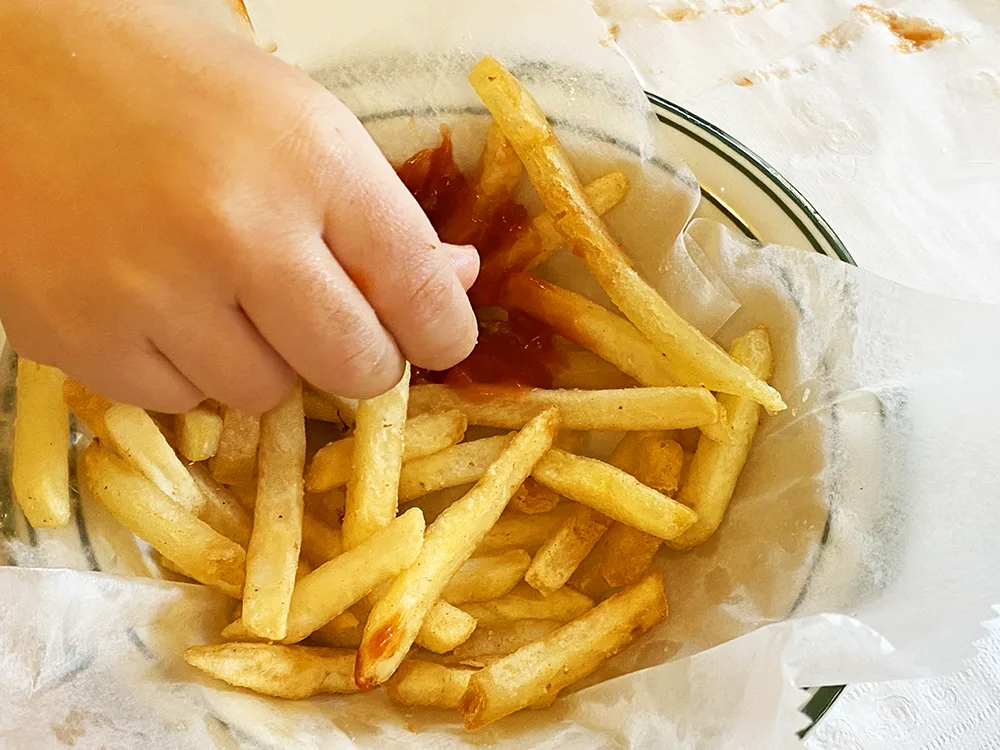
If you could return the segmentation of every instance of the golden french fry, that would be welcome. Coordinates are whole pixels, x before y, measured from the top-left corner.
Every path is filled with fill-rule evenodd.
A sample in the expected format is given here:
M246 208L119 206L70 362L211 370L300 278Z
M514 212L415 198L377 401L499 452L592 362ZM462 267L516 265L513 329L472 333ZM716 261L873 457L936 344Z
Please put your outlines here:
M337 424L347 427L354 424L357 405L356 400L343 398L321 391L310 384L303 383L303 402L305 415L309 419Z
M546 324L563 337L597 354L646 387L674 386L680 383L672 372L668 358L661 352L629 321L582 296L522 272L511 278L502 299L504 306L518 308Z
M204 465L196 463L187 467L202 497L203 501L198 517L221 534L231 539L244 547L249 543L253 523L250 515L230 490L217 483Z
M226 406L222 412L223 424L220 440L215 453L209 460L209 468L214 479L222 484L231 485L249 482L253 477L256 470L258 447L260 432L260 417L244 413Z
M357 409L353 463L353 472L347 486L345 513L342 530L344 548L349 549L356 546L395 518L397 510L398 488L404 450L404 436L409 390L410 368L407 363L401 381L387 392L374 398L360 401Z
M480 162L480 173L476 193L476 209L481 215L485 215L485 210L491 209L499 202L508 197L517 185L523 173L523 166L513 148L496 123L492 123L488 129Z
M346 611L317 630L310 636L310 640L314 641L321 646L356 649L360 644L363 631L363 625L354 613Z
M188 648L184 655L185 661L209 675L235 686L245 688L261 694L288 699L301 699L324 693L349 693L358 692L353 680L354 650L241 642Z
M596 510L583 505L576 505L573 511L551 538L546 541L532 559L529 567L524 576L525 582L537 591L546 594L560 588L568 581L572 574L589 553L611 524L611 519Z
M581 563L570 577L568 585L596 601L601 601L606 595L610 589L601 572L601 566L605 557L604 548L608 540L609 532L603 535L588 555ZM615 523L611 528L615 528Z
M473 557L465 561L448 582L441 594L441 598L450 604L459 605L466 602L486 601L498 598L509 592L524 575L531 562L531 556L522 550L510 550L493 556Z
M432 492L477 481L508 446L513 438L513 434L491 437L452 446L433 454L404 464L400 475L399 488L399 502L409 502Z
M346 501L346 489L339 487L334 489L318 492L306 492L305 497L306 513L311 515L332 528L340 528L343 518Z
M417 561L398 576L375 606L366 625L364 638L358 652L357 681L360 686L367 689L386 681L402 660L413 643L426 615L451 578L497 520L517 488L528 475L535 464L550 446L559 426L558 412L553 409L541 414L516 435L507 448L466 495L443 512L427 530L425 542Z
M246 582L243 599L242 621L253 635L279 641L285 637L303 531L303 474L306 448L304 416L300 381L292 389L277 407L264 414L260 421L258 487L251 538L247 549Z
M518 620L551 620L565 623L579 616L593 607L595 603L590 598L578 591L568 588L557 589L546 595L541 594L526 584L519 584L506 595L493 601L463 604L460 608L475 618L479 626L492 626Z
M477 623L474 617L455 606L439 600L430 609L421 625L415 640L417 645L429 651L440 654L449 652L468 639L475 630Z
M559 409L565 428L573 430L604 430L611 431L662 430L700 426L718 420L718 404L712 393L703 388L686 387L634 388L615 390L551 390L492 385L452 387L433 384L412 387L410 398L410 413L416 414L447 409L458 409L466 415L470 424L517 430L543 410L554 407Z
M177 443L179 452L190 461L204 461L215 455L221 439L223 424L223 418L213 409L201 405L185 413L177 415L175 421L175 430L177 434Z
M104 424L110 446L129 464L145 476L183 508L199 516L205 500L190 472L177 456L152 418L143 410L134 406L114 402L104 414Z
M544 638L565 623L553 620L537 620L529 619L495 624L495 625L478 627L469 639L454 650L453 657L466 664L478 660L507 655L524 646Z
M468 689L460 702L467 729L479 728L528 706L549 702L564 688L593 672L600 664L626 647L638 636L664 620L668 614L661 573L652 573L633 586L609 598L582 616L541 640L523 647L471 676Z
M581 348L569 342L564 345L558 344L563 339L556 339L559 355L563 365L553 374L552 383L554 389L612 390L637 387L638 383L609 362L587 349Z
M703 436L699 441L685 481L679 492L679 500L692 508L698 517L696 523L684 533L669 542L674 549L687 549L702 543L712 535L721 523L746 460L759 423L760 407L749 399L723 395L722 401L729 416L730 438L726 443L718 443ZM766 329L756 328L734 341L731 350L732 356L765 381L771 374L773 359L769 338Z
M642 483L672 497L677 490L684 458L684 454L680 445L667 436L671 433L655 432L627 433L616 447L611 459L612 464L633 476ZM601 560L598 566L599 574L608 585L615 587L628 585L635 582L646 572L662 542L660 538L616 521L605 535Z
M16 382L16 409L11 478L15 496L30 525L35 528L54 528L66 525L70 520L69 474L68 454L69 446L69 415L63 398L64 374L56 368L38 364L22 357L18 359Z
M244 582L245 551L241 546L223 536L182 508L144 476L95 442L84 451L83 468L88 490L119 522L180 567L185 574L234 598L241 598Z
M93 393L80 383L72 378L66 378L63 387L63 397L67 405L76 417L101 441L110 445L110 441L104 426L104 415L113 404L110 400Z
M486 56L473 67L470 82L517 152L546 209L556 221L557 226L614 303L639 330L669 358L677 381L755 399L773 412L786 408L780 394L727 355L723 350L680 316L637 272L588 202L575 171L544 114L528 91L495 59Z
M529 477L516 492L508 507L530 515L549 512L558 505L560 498L558 494Z
M464 436L467 424L464 414L454 410L448 412L420 415L405 423L404 436L403 461L407 462L433 454L460 442ZM325 446L316 453L309 465L306 475L306 487L308 492L321 492L346 485L351 475L354 450L354 438L348 437Z
M385 685L386 696L394 702L404 706L422 706L446 709L456 709L468 686L469 678L475 670L441 665L432 662L410 659L402 663L394 675Z
M610 465L597 460L573 455L556 449L548 452L536 466L531 474L535 479L566 497L588 506L614 519L664 539L673 539L695 523L696 515L689 508L641 483L630 475Z
M510 509L505 511L477 548L475 554L482 555L494 553L501 550L515 548L522 549L531 554L535 553L541 546L559 527L573 509L573 504L564 502L549 512L531 515Z
M423 543L424 523L419 509L411 509L356 547L323 564L296 582L287 618L287 631L281 641L287 644L298 643L345 611L382 583L389 580L414 562ZM223 632L223 636L232 638L242 634L238 627Z

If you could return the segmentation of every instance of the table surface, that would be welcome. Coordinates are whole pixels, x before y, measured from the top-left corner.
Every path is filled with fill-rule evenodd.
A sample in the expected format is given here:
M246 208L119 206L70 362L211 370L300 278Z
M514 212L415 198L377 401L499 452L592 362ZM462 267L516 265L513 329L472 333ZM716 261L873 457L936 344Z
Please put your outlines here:
M630 61L646 89L679 103L729 132L773 165L812 202L840 236L861 267L914 288L956 298L1000 303L1000 241L994 228L996 206L1000 205L1000 140L995 133L1000 117L1000 0L911 0L860 5L850 0L593 0L594 10L605 20L609 38ZM1000 634L985 636L978 656L964 672L944 678L849 686L805 744L812 750L910 749L977 750L1000 747ZM316 0L251 0L247 5L265 10L283 42L292 41Z

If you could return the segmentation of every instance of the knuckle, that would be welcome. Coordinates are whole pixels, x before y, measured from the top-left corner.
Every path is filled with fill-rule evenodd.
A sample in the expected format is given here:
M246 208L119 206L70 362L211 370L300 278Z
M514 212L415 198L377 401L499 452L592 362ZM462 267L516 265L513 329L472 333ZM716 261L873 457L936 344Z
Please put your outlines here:
M364 332L354 331L340 350L335 367L331 371L335 373L332 390L342 396L356 398L369 398L384 392L396 384L402 375L403 365L401 358L391 341L384 333L372 331Z

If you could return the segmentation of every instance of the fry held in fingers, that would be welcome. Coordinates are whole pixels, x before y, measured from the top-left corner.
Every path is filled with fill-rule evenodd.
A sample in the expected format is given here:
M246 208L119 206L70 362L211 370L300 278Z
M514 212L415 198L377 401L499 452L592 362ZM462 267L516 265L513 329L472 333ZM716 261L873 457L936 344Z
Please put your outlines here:
M16 410L11 477L15 497L29 523L35 528L54 528L68 524L70 517L69 474L68 448L69 444L69 413L63 397L64 374L56 368L38 364L24 358L18 358L16 385Z
M226 406L222 414L223 422L220 440L215 453L209 461L209 468L214 479L223 485L230 485L248 482L253 478L256 470L258 446L260 434L260 417L242 412Z
M188 460L194 462L208 460L217 452L222 435L223 419L217 411L202 404L187 412L177 415L175 419L175 430L177 434L177 444L179 452Z

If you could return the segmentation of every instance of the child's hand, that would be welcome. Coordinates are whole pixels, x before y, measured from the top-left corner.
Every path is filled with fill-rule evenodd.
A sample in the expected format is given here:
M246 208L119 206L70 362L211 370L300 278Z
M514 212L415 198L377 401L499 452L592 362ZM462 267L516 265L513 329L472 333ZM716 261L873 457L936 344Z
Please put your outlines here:
M478 270L474 250L444 245L357 120L334 97L305 75L183 10L155 0L4 0L0 5L0 317L17 352L59 367L105 395L160 411L182 411L207 396L247 410L261 411L280 400L296 371L317 386L346 396L367 397L391 387L401 375L404 356L417 366L436 369L454 365L470 352L476 340L476 323L465 292Z

